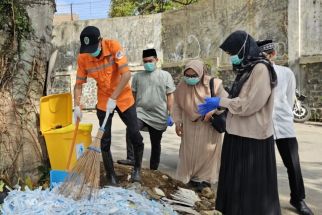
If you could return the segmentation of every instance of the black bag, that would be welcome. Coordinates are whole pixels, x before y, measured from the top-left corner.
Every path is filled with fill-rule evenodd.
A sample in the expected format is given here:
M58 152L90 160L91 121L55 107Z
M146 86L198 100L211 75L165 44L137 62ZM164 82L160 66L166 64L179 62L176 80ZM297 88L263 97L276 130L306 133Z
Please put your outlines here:
M213 127L220 133L222 133L226 131L226 122L227 110L226 110L219 114L213 114L210 120ZM210 83L209 82L210 87L211 97L215 97L214 88L214 78L211 78Z

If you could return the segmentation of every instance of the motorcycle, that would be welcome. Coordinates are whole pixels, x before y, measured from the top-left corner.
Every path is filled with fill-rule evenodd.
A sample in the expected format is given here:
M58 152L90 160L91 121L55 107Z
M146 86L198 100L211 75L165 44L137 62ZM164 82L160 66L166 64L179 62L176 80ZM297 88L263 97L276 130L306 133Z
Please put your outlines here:
M308 105L304 104L304 100L306 99L306 96L302 94L296 89L296 95L294 104L293 109L294 122L304 123L306 121L310 119L311 115L311 111Z

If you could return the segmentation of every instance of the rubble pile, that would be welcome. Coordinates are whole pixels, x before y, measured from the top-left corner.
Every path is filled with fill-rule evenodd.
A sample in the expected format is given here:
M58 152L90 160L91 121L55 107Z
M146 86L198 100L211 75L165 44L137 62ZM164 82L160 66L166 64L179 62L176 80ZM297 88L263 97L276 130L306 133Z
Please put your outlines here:
M142 183L133 183L130 181L131 167L117 164L115 166L116 174L119 180L119 187L109 187L106 180L104 167L101 165L101 188L96 198L89 200L80 200L76 201L58 194L55 191L57 187L52 190L39 188L31 191L27 188L24 192L18 189L11 191L0 208L0 212L5 215L14 214L64 214L137 214L142 215L155 214L163 214L167 215L178 214L215 215L221 214L214 209L215 201L215 194L214 189L209 188L205 188L200 192L196 192L191 188L167 175L161 172L147 169L142 169Z
M28 214L40 215L57 214L66 214L70 215L83 214L107 214L132 215L143 214L149 215L164 214L173 215L177 214L170 207L157 201L149 200L142 195L138 194L133 191L122 188L112 187L108 187L100 190L96 198L89 200L80 200L76 201L58 194L53 190L45 189L47 190L41 190L41 188L34 190L29 190L28 187L25 191L15 190L11 191L5 200L2 206L1 212L5 215L13 214L17 215Z

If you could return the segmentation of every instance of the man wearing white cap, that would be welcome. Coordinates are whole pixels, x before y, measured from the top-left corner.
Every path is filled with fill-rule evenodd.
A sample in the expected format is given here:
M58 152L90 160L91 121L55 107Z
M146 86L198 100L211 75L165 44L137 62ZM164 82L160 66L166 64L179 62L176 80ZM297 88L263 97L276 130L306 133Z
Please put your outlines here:
M303 179L301 171L298 150L298 144L293 123L293 113L292 111L295 97L296 81L293 72L287 67L277 65L273 64L277 77L277 86L275 91L273 115L273 124L275 141L284 164L287 169L291 194L290 204L296 208L301 215L313 215L313 213L304 201L305 197L305 191ZM267 58L272 61L275 58L276 54L275 46L272 40L257 41L257 43L262 52L266 54Z

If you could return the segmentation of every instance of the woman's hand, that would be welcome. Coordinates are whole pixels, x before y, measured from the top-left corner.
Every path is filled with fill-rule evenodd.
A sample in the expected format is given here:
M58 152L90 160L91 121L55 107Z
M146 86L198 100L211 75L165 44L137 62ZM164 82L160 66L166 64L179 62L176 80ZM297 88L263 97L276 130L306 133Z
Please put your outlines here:
M217 111L215 110L208 112L205 116L203 121L209 122L212 117L212 115Z
M205 97L205 102L202 104L198 105L198 111L200 115L204 116L208 113L219 107L220 99L220 97L207 97L206 99Z
M181 137L183 134L183 127L182 123L178 124L180 123L176 123L175 126L176 134Z

